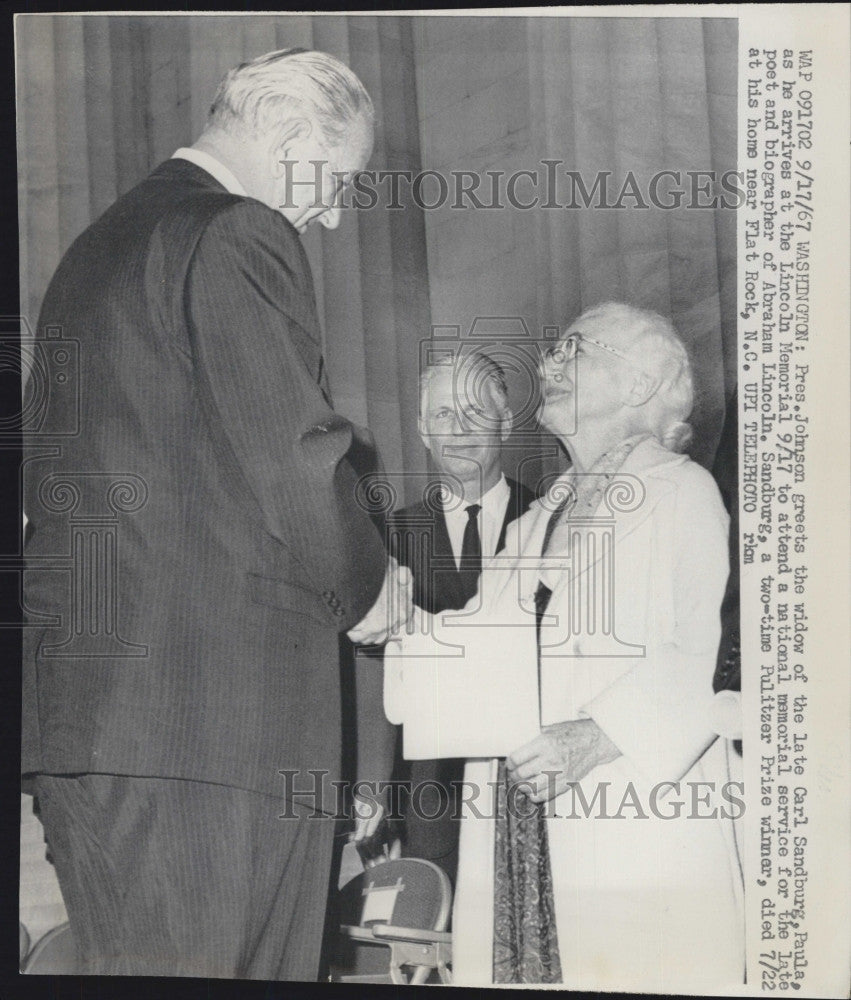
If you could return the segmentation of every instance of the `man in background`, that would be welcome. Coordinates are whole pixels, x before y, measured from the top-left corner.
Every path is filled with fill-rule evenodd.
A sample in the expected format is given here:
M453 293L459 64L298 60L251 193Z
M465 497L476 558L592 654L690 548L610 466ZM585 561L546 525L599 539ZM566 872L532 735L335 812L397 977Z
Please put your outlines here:
M500 450L513 428L505 372L485 353L475 352L465 357L447 356L421 373L419 431L434 464L440 489L428 489L423 501L393 514L388 520L390 552L413 573L413 603L430 613L463 608L477 592L482 563L503 549L507 525L527 510L534 496L525 486L503 475ZM404 854L424 858L440 865L454 883L458 857L459 784L463 779L464 761L453 757L438 760L397 762L398 779L411 781L412 796L404 807Z
M382 636L386 557L380 535L354 497L356 474L348 458L358 434L332 407L324 368L312 277L299 237L313 221L333 230L340 222L339 194L370 157L373 140L373 103L348 67L323 53L292 49L263 55L228 72L217 91L204 133L120 199L76 240L60 264L44 299L37 336L58 328L80 342L80 432L53 455L43 450L28 456L25 508L30 521L26 607L58 623L25 630L22 771L32 782L85 973L315 980L328 890L333 822L307 818L314 809L284 795L303 785L309 769L340 776L341 717L338 636L362 622L355 641L376 641ZM68 549L69 516L96 515L103 507L113 519L115 545L100 552L88 536L75 549L75 574L50 569L50 558Z

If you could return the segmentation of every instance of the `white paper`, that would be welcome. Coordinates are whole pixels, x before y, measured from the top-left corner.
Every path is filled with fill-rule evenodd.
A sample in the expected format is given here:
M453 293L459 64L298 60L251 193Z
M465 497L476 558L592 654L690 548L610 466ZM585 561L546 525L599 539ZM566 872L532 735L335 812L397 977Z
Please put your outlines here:
M448 615L435 618L435 635L419 632L393 643L386 655L390 691L384 692L395 708L394 720L402 723L404 755L409 760L448 757L505 756L535 737L540 731L538 668L534 651L534 628L526 630L495 625L456 625L458 615Z

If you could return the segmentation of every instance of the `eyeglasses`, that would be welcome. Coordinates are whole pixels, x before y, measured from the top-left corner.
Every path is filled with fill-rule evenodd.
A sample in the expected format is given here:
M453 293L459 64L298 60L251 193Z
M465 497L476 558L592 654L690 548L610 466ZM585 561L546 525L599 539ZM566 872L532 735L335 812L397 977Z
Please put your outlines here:
M562 364L567 361L573 360L577 355L580 342L589 343L629 363L634 364L632 360L619 350L605 343L580 332L576 332L567 337L561 343L547 349L544 353L545 360L550 360L557 364Z

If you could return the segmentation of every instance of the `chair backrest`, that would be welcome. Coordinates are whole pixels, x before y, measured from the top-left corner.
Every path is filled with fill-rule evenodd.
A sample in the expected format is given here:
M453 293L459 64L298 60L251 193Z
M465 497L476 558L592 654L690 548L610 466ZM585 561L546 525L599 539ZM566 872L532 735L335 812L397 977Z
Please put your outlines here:
M378 923L423 930L445 931L450 919L452 896L451 884L447 875L436 865L427 860L406 858L380 863L365 870L340 889L338 896L338 913L341 926L368 927ZM347 978L352 977L362 978L387 975L390 963L390 950L386 944L354 941L341 935L333 961L334 967Z
M377 921L417 929L444 931L449 921L452 893L448 876L435 864L426 860L406 858L381 863L365 870L341 889L339 907L341 923L356 926L369 926Z
M29 934L23 922L19 921L19 965L22 966L30 948L30 939Z
M26 960L22 970L23 974L40 975L72 975L80 972L78 959L74 940L72 936L69 923L65 922L47 932L33 948Z

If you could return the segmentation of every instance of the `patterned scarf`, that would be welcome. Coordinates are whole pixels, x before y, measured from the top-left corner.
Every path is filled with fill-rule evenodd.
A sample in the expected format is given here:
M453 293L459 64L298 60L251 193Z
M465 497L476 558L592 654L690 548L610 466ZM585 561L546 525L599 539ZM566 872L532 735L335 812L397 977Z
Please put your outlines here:
M493 977L494 983L561 983L562 979L555 914L553 883L546 828L545 805L536 806L522 794L512 791L506 776L505 760L498 763L496 807ZM642 434L630 438L600 457L586 474L574 473L569 480L572 489L551 515L544 536L541 555L545 555L557 529L573 515L589 516L596 512L607 488L634 447L649 435ZM539 653L541 620L553 591L540 580L535 596Z

